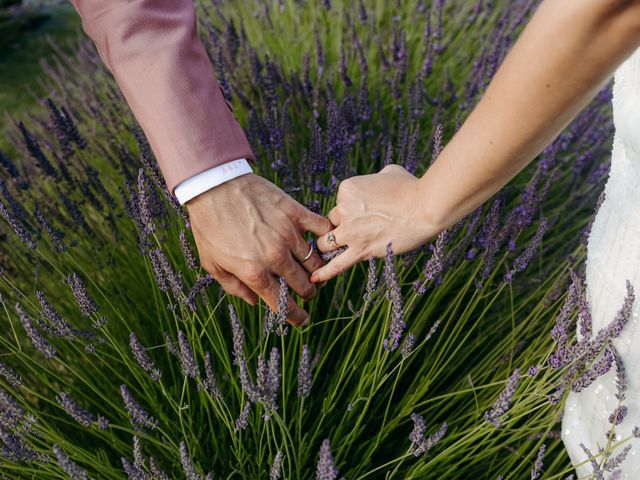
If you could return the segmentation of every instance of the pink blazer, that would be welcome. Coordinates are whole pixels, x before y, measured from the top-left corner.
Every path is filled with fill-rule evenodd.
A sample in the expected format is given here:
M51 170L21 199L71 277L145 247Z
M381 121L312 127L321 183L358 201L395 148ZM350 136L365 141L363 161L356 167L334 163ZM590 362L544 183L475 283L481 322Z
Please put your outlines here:
M224 98L203 45L197 35L195 10L192 0L70 0L81 16L83 29L95 44L101 59L111 72L148 139L171 192L179 182L210 168L238 158L256 160L244 133Z

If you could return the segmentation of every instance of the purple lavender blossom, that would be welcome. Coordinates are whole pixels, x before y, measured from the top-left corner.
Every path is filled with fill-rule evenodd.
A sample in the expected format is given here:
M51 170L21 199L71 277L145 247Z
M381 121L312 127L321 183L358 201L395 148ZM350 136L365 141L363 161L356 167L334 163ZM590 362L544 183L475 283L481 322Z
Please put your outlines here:
M547 218L542 217L536 233L527 247L514 261L512 269L506 274L504 278L506 282L511 282L514 274L523 271L531 260L536 252L540 247L543 236L547 228Z
M94 425L98 428L103 430L107 428L109 423L107 419L100 416L96 416L79 406L67 392L60 392L56 399L58 403L72 418L85 427L89 427Z
M15 307L21 322L35 349L39 351L48 359L50 359L57 355L57 351L40 333L35 327L32 320L20 304L16 303Z
M438 430L437 430L425 438L426 430L426 425L422 416L412 413L411 418L413 420L414 426L409 438L412 442L410 450L416 457L426 454L442 439L448 430L448 426L446 422L442 423Z
M616 389L617 391L615 395L618 400L621 401L625 400L628 383L626 369L623 361L621 356L618 351L612 343L610 343L609 348L612 354L616 372Z
M134 464L138 467L143 468L145 463L142 448L140 437L137 435L133 435L133 444Z
M154 457L150 457L149 460L150 469L152 474L154 478L154 480L169 480L169 478L167 474L158 466L156 461Z
M633 447L632 445L625 445L622 451L618 454L613 457L606 460L603 466L605 471L612 472L615 470L620 467L620 466L624 461ZM615 471L614 474L610 476L610 480L611 479L620 477L615 477Z
M375 257L368 258L368 271L364 297L364 302L367 303L373 299L378 282L377 275L376 261Z
M174 271L166 255L159 247L150 251L149 255L160 290L166 292L167 290L167 285L170 287L175 301L178 303L182 302L184 295L183 287L184 287L181 274Z
M46 319L50 323L54 330L55 334L61 337L66 337L71 335L71 327L61 316L55 308L46 299L42 291L36 291L36 295L41 306L41 316Z
M133 355L140 367L148 373L153 380L160 381L161 375L161 370L157 368L144 346L139 341L134 332L130 332L130 347Z
M35 249L36 243L31 236L31 235L23 225L22 222L11 213L1 201L0 203L0 214L6 221L12 229L20 241L30 249Z
M416 337L411 331L406 336L403 342L401 352L402 357L405 358L409 357L411 354L415 345Z
M415 413L411 413L411 418L413 422L413 429L409 436L409 438L412 444L411 446L411 450L416 457L420 456L421 454L425 452L424 437L426 433L427 428L423 417Z
M121 461L124 471L127 476L128 480L147 480L148 476L141 466L135 464L125 457L121 457Z
M533 467L531 471L531 479L534 480L538 478L542 472L543 466L543 462L546 448L546 444L542 444L539 450Z
M592 466L592 472L596 480L605 480L604 475L601 469L597 460L593 455L589 449L582 443L579 443L580 446L587 456Z
M508 411L519 381L520 375L520 369L515 368L504 389L494 403L491 410L484 413L485 420L494 424L498 428L502 425L502 421L501 417Z
M626 416L628 412L628 407L624 405L619 405L621 406L616 407L609 417L609 422L613 425L619 425L623 421Z
M178 332L178 342L180 350L180 362L183 375L191 377L195 379L200 376L200 371L192 350L185 333L180 329Z
M282 451L278 450L274 458L270 472L270 476L269 480L278 480L281 478L282 470L283 455Z
M210 352L206 352L204 362L205 373L205 377L203 381L197 385L199 390L204 390L210 395L218 400L222 401L222 395L220 391L215 373L213 367L211 363L211 356Z
M247 401L244 406L240 414L235 423L236 429L241 430L245 430L248 426L249 419L249 415L251 410L251 402Z
M73 480L88 480L88 476L85 470L84 470L71 460L67 454L57 445L53 445L53 451L56 457L58 464L67 475Z
M196 310L196 296L200 293L204 293L205 289L214 282L213 276L209 272L203 276L198 278L193 286L187 295L185 302L194 313Z
M93 298L89 294L81 277L76 273L74 272L68 276L65 281L70 287L83 316L88 317L98 313L98 306Z
M245 358L244 353L244 333L235 309L232 304L228 305L232 327L234 365L239 366L243 363Z
M387 244L387 253L384 262L384 276L388 294L391 298L392 305L391 318L388 337L384 339L383 344L384 348L389 351L393 351L397 349L403 332L406 327L404 319L402 294L400 288L397 277L397 272L395 266L391 244Z
M276 334L280 336L286 335L288 331L287 317L288 311L288 286L284 278L280 276L279 280L280 286L278 300L278 309L276 313Z
M577 379L572 382L571 387L573 391L580 392L592 384L596 379L605 374L612 368L614 358L610 349L606 348L601 359L597 361Z
M12 368L0 361L0 377L4 378L12 387L17 388L22 385L23 381L20 375L15 372Z
M196 468L191 459L188 452L186 444L184 441L181 441L180 446L180 458L183 471L187 480L203 480L201 475L197 473Z
M426 263L424 269L425 275L425 279L420 283L416 293L419 295L423 295L426 291L426 284L438 278L444 270L444 250L446 239L449 231L445 229L438 234L434 245L432 255Z
M0 431L16 429L22 421L25 414L24 410L20 405L10 394L0 387Z
M168 351L175 357L179 359L180 355L180 352L176 342L173 341L170 336L168 332L164 332L165 344Z
M321 445L320 454L316 469L316 480L334 480L337 478L339 470L334 463L330 448L330 444L329 439L324 439Z
M183 254L188 267L193 270L197 270L197 263L194 255L192 251L184 229L182 229L179 235L180 243Z
M130 418L131 423L135 430L145 426L151 429L156 429L158 426L158 421L146 412L135 399L123 383L120 388L122 398Z
M310 352L309 347L306 343L302 348L300 363L298 371L298 386L297 393L300 398L306 398L310 395L312 380L312 376L310 364Z
M156 231L156 227L153 221L153 216L150 209L150 203L149 192L143 168L138 169L137 189L138 211L142 222L143 230L142 235L146 237Z

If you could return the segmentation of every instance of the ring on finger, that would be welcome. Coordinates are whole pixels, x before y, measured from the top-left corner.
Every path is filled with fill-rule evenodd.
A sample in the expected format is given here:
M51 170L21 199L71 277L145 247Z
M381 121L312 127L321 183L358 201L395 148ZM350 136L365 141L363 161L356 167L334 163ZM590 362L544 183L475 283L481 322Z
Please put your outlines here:
M336 240L335 233L332 231L330 231L327 235L327 239L326 237L327 244L333 248L339 248L339 246Z
M314 247L312 243L308 241L306 242L309 246L309 250L305 256L305 257L297 261L301 264L308 260L312 255L314 251Z

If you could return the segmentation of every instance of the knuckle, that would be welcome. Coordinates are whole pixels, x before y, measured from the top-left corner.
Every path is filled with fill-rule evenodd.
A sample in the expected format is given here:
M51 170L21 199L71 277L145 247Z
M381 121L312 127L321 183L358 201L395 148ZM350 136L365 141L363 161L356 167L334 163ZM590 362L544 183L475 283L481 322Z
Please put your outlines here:
M286 253L283 249L279 248L274 248L268 250L265 255L267 263L270 265L277 265L282 263L286 258ZM288 243L287 240L284 240L285 243Z
M250 267L246 272L244 277L245 277L247 283L261 289L267 286L268 280L268 276L265 271L266 270L256 267Z

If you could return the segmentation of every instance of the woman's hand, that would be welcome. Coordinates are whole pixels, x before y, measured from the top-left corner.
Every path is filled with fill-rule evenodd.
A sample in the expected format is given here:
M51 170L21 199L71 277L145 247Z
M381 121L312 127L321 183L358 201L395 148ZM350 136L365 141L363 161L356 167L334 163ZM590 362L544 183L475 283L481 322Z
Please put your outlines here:
M395 254L405 253L422 245L439 233L426 214L428 206L423 204L419 188L420 180L398 165L389 165L376 174L352 177L340 183L335 206L327 216L337 228L317 239L318 249L322 252L329 252L343 246L349 246L344 252L338 255L326 265L314 272L311 277L311 282L322 282L334 277L359 261L373 257L385 257L387 246L391 242Z

